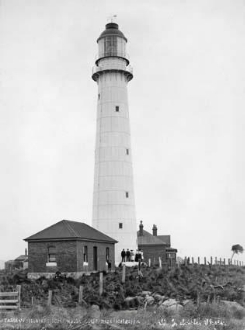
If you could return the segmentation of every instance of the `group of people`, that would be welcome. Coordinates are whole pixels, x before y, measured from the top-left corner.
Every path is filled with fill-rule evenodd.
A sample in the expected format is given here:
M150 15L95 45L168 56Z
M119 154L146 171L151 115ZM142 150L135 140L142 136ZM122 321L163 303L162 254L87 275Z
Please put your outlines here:
M135 251L137 252L135 254L133 250L126 249L128 250L123 249L121 252L122 262L139 262L143 261L143 251L140 249Z

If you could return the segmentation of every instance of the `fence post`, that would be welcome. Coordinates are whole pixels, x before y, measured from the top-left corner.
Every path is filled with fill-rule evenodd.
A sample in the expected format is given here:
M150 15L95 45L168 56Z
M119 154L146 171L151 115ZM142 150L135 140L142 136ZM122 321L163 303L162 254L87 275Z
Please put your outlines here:
M159 259L159 267L162 268L162 261L160 256Z
M122 283L125 283L126 267L124 263L123 265L122 278Z
M200 257L198 257L198 265L200 265Z
M52 290L49 290L48 293L48 301L47 305L50 306L51 306L52 298Z
M17 285L18 297L18 307L20 310L21 298L21 285Z
M151 266L151 259L149 257L148 264L150 268Z
M99 294L102 295L103 291L103 272L100 272L99 287Z
M79 303L81 303L83 299L83 287L81 284L79 287Z
M213 262L213 258L211 257L210 257L210 262L211 266Z
M192 265L194 265L194 257L192 257Z
M197 297L197 305L199 308L200 304L200 292L198 292Z
M204 257L204 263L206 266L206 257Z

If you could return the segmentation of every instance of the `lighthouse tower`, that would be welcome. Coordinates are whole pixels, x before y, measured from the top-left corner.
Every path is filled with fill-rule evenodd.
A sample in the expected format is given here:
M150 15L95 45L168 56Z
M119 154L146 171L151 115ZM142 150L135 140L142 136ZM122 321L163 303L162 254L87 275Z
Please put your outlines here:
M93 216L92 223L93 227L113 238L117 240L115 251L115 260L117 264L121 259L120 253L122 249L132 249L135 251L137 244L137 236L133 180L132 155L130 133L128 100L127 87L128 82L133 78L132 69L129 65L129 60L126 51L126 46L127 40L123 33L118 29L118 24L113 22L106 24L106 28L101 34L97 40L98 46L98 55L93 70L92 79L97 82L98 87L97 102L97 125L95 155L94 189L93 198Z

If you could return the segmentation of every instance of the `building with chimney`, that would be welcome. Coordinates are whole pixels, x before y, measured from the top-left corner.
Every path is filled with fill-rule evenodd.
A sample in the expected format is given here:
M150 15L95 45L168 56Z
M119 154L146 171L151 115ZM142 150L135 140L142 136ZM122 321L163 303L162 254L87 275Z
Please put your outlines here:
M144 261L148 263L149 259L151 260L151 264L155 265L159 265L159 259L160 257L163 265L167 265L172 266L176 263L176 259L177 249L171 248L171 239L170 235L158 235L157 227L154 223L152 229L152 234L145 230L142 221L140 221L139 229L137 233L138 243L138 248L142 250L144 257Z

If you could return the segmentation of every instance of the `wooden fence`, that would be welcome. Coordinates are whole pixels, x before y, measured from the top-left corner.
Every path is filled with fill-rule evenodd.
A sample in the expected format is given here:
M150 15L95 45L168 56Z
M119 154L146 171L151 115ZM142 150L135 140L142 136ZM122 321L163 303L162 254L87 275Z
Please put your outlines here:
M235 260L222 258L212 257L208 258L206 257L202 258L198 257L196 259L193 257L185 257L185 258L182 263L186 264L187 265L192 265L196 264L203 265L233 265L241 267L244 266L244 262L242 261Z
M0 310L7 310L20 309L21 297L21 286L19 285L17 285L17 291L13 292L0 292Z

